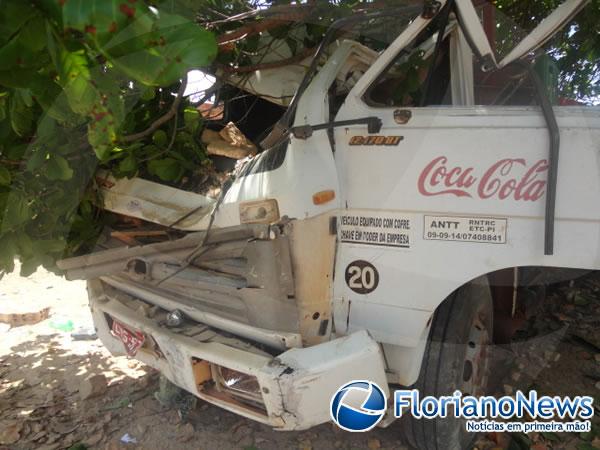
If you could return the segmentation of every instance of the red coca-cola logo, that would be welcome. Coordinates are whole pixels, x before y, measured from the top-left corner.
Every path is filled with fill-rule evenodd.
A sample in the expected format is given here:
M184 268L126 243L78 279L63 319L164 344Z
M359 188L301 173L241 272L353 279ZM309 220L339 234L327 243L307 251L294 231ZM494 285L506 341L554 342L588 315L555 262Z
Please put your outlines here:
M479 171L473 167L449 166L447 157L441 156L431 161L424 169L418 178L418 188L420 193L425 196L452 195L459 197L478 197L482 199L496 198L502 200L509 198L519 201L537 201L545 194L546 186L546 180L545 175L548 169L548 161L543 159L529 165L524 158L508 158L499 160L484 171Z

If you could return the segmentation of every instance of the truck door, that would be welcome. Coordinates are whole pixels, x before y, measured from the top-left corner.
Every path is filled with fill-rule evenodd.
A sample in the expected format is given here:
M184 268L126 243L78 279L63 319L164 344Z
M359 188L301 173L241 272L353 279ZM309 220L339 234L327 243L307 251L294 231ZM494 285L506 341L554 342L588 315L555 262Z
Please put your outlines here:
M511 65L491 75L472 65L474 56L458 28L450 23L440 41L434 29L416 19L390 46L370 68L352 90L337 114L336 121L376 115L383 123L380 133L370 135L365 125L355 125L335 129L336 160L343 207L338 218L338 250L334 296L336 331L345 332L366 328L380 342L411 347L417 345L426 335L428 321L438 304L458 287L482 274L514 265L519 260L541 265L553 264L551 258L544 256L544 220L549 140L547 127L527 73ZM567 198L580 193L563 190L558 194L557 217L563 212L575 217L583 217L590 212L573 209ZM567 229L558 226L555 259L569 254ZM561 162L560 173L565 177L576 171L573 157ZM583 145L572 142L572 152L582 151L576 158L587 158ZM577 122L565 117L563 123L573 125ZM585 245L571 243L587 253Z

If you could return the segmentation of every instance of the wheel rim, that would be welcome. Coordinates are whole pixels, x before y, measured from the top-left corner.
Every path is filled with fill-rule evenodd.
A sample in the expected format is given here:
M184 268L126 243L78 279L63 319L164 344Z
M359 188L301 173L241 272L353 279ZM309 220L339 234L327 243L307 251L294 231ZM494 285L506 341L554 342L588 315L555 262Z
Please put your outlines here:
M463 365L461 390L463 394L477 396L484 395L488 380L489 374L489 354L490 334L487 326L482 314L478 314L470 327L464 364Z
M489 376L489 354L490 334L484 318L485 314L481 313L477 315L470 328L467 344L467 348L464 361L461 380L462 384L460 390L464 395L479 396L486 394L486 388ZM461 424L459 429L460 441L464 443L469 442L473 439L473 435L466 430L464 424Z

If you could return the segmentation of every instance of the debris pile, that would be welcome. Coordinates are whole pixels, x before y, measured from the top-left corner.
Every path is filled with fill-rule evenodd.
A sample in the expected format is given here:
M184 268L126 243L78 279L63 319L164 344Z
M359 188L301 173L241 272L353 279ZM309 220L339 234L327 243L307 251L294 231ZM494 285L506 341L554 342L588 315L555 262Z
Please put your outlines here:
M202 142L207 145L207 153L213 155L222 156L238 160L254 155L258 152L256 146L246 138L233 122L230 122L219 132L208 129L205 129L202 134Z

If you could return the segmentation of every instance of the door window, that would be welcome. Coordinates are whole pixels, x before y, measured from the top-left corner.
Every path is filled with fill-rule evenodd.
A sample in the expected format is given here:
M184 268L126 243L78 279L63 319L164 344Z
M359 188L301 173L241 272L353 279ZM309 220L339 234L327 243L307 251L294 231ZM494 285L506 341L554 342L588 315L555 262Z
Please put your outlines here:
M450 33L447 31L439 51L435 52L436 43L438 39L438 31L433 27L427 27L415 40L413 44L402 50L367 90L363 98L366 103L371 106L398 107L410 107L440 105L452 105L452 100L450 80ZM426 81L430 71L432 71L432 78L427 88Z

